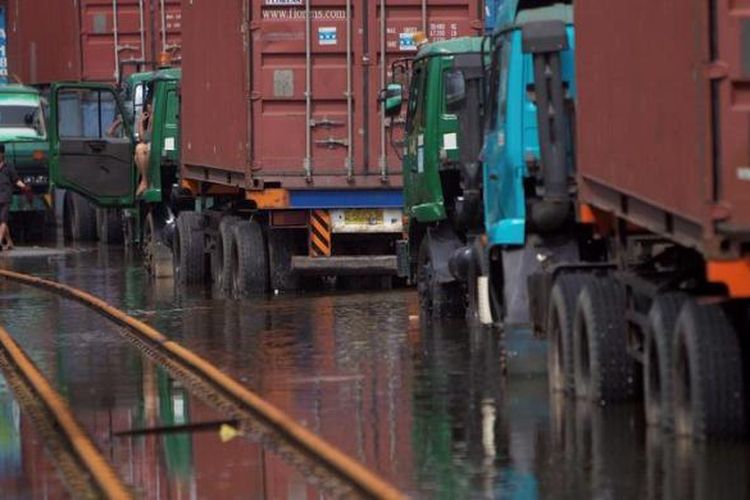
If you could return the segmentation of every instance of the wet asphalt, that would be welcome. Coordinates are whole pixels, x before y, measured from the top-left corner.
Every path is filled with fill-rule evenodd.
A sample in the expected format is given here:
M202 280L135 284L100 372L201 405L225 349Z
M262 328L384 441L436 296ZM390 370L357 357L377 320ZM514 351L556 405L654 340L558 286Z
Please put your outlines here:
M750 450L745 443L700 444L673 439L645 426L640 405L599 407L549 396L544 370L544 344L522 327L502 334L452 321L429 324L420 318L416 293L411 289L339 292L332 290L234 300L202 288L179 289L170 280L150 281L137 255L102 245L68 253L26 252L0 257L1 266L61 281L99 296L192 349L414 498L510 498L514 499L643 498L652 499L745 498L749 491ZM118 327L83 306L36 289L0 281L0 322L16 339L72 407L77 418L128 484L143 498L313 498L320 494L313 480L265 444L246 436L233 437L220 430L224 417L121 337ZM65 487L33 426L0 376L0 498L66 498ZM180 432L149 432L149 429L184 426Z

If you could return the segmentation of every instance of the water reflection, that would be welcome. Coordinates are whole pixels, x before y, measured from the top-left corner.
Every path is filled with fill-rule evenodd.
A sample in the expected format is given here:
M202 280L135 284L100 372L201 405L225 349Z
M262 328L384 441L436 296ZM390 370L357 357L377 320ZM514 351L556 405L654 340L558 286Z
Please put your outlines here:
M43 442L34 430L32 422L24 416L5 379L0 375L0 498L61 498L63 486L52 462L46 453Z
M545 377L538 375L545 362L539 343L521 330L504 337L460 323L419 324L417 298L412 290L383 293L307 294L243 300L212 297L209 289L191 289L175 294L171 281L150 281L136 260L102 254L23 262L26 271L41 272L96 293L143 319L206 358L322 436L416 498L598 498L695 499L748 497L748 447L744 444L691 444L645 429L640 406L595 407L549 396ZM268 448L242 437L224 443L216 426L199 426L224 419L164 372L144 360L95 315L74 304L50 298L42 292L0 285L0 318L75 405L77 414L126 478L148 498L294 498L318 496L305 477ZM16 471L36 449L24 441L24 419L21 415L21 446L1 471ZM196 424L202 431L120 435L124 431ZM9 474L31 485L29 469Z

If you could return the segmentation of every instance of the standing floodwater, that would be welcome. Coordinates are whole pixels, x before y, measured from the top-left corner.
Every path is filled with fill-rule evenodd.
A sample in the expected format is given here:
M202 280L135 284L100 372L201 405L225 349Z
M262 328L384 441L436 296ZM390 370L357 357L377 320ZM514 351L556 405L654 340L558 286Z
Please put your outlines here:
M241 300L214 298L204 289L175 290L170 281L149 281L138 259L122 258L122 250L93 250L82 253L5 261L13 269L50 277L89 291L149 323L202 356L415 498L743 498L748 492L749 449L745 444L701 445L671 439L645 429L641 406L594 407L548 396L546 377L538 371L538 346L526 332L509 332L504 340L499 334L467 328L462 321L426 325L419 320L416 293L411 290L366 293L289 295ZM181 498L300 498L314 491L300 472L248 437L227 436L223 416L147 360L108 323L84 307L41 291L3 282L0 286L0 323L9 330L68 401L79 420L123 476L147 498ZM61 485L32 427L3 385L0 389L0 485L14 497L35 496L46 490L53 499L62 496ZM188 426L180 432L145 432L149 429ZM501 366L508 366L511 374L504 377ZM500 350L504 342L509 346L510 355Z

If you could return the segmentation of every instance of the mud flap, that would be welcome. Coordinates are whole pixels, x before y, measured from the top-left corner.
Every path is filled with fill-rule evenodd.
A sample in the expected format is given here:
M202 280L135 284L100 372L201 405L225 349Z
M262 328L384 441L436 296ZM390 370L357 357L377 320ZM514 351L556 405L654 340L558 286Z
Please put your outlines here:
M523 248L503 251L505 311L505 325L521 325L526 326L530 325L531 319L529 311L529 294L527 288L527 280L530 275L538 273L541 269L537 256L538 250L532 247L528 246Z
M448 223L442 223L436 228L430 228L426 237L429 238L429 251L436 282L442 284L450 283L456 281L449 268L449 262L454 253L460 248L465 245L457 236Z

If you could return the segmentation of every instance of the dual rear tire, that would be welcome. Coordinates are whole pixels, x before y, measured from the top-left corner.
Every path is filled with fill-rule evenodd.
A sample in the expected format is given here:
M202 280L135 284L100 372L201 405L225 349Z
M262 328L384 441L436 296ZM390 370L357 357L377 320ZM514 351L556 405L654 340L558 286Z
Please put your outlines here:
M551 292L547 327L550 342L548 360L550 388L552 392L564 392L599 405L635 399L643 388L646 423L697 439L737 437L746 434L745 384L742 349L738 334L725 307L720 304L701 304L682 293L659 294L652 303L644 338L643 364L639 370L634 357L628 352L625 290L612 278L595 278L578 275L562 275L557 281Z

